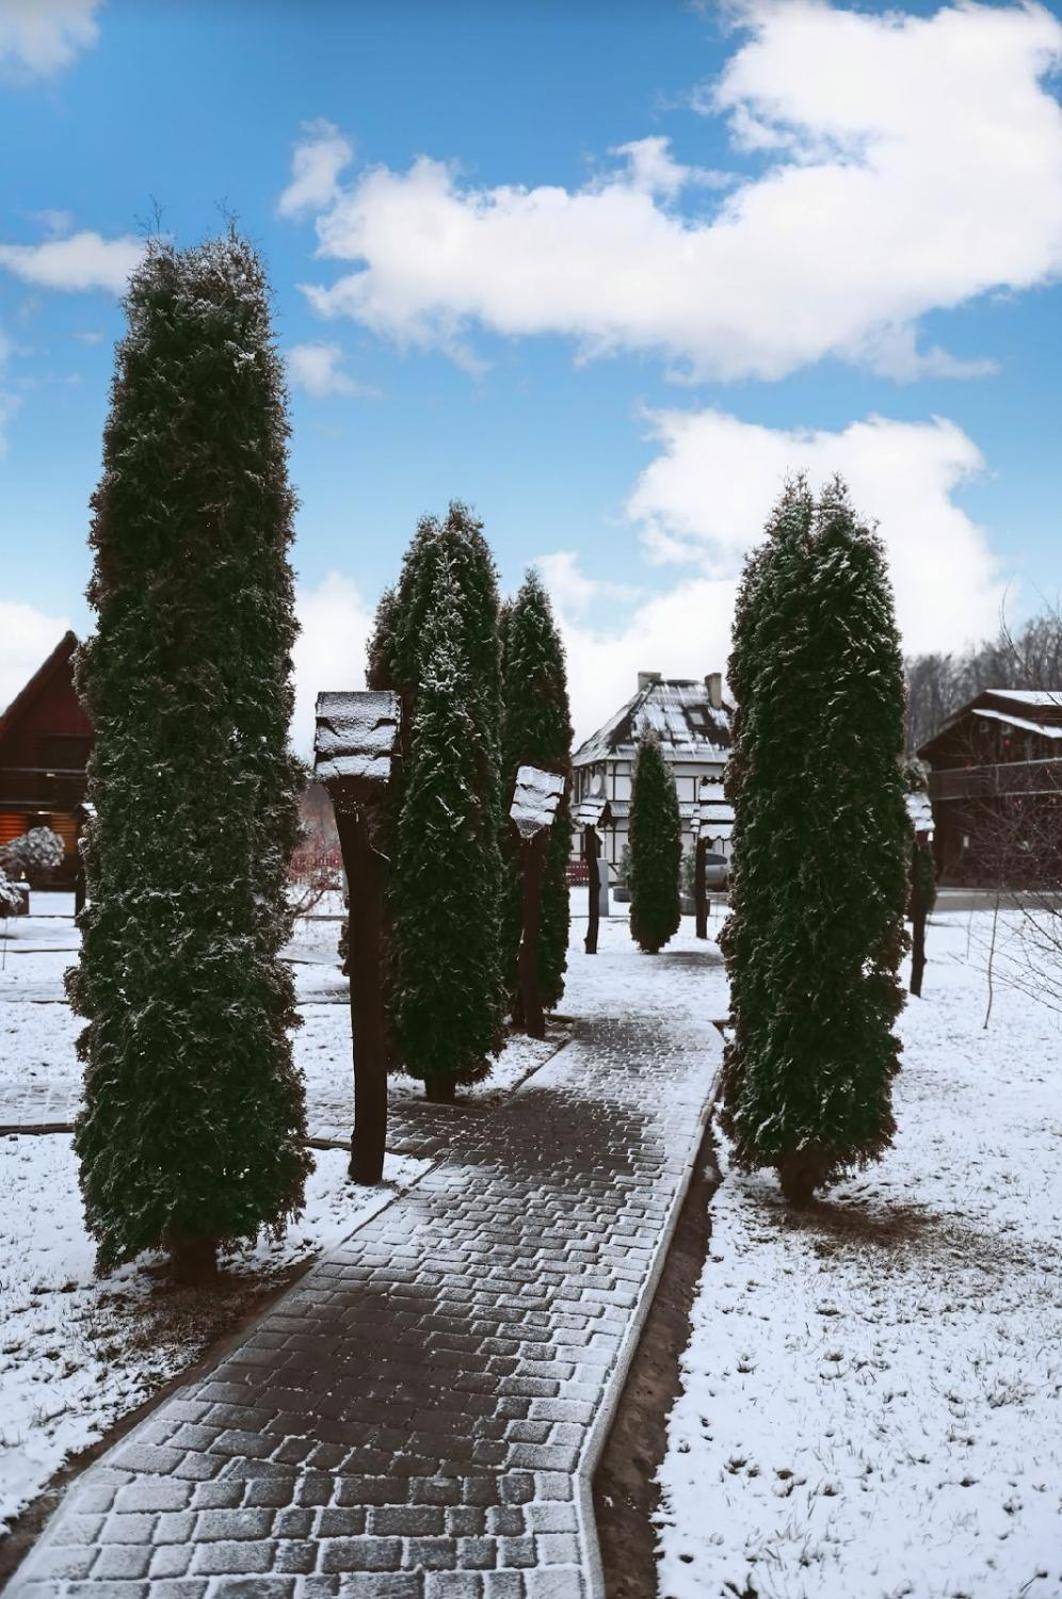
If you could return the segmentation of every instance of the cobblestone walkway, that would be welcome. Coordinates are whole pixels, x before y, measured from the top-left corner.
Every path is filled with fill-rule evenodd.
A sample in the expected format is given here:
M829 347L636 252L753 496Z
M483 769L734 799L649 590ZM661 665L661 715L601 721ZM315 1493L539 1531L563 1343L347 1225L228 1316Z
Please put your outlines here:
M643 1022L598 1020L579 1025L575 1040L495 1112L454 1119L450 1152L421 1181L315 1267L209 1374L183 1388L77 1481L8 1591L22 1596L89 1595L93 1599L326 1599L595 1599L601 1591L588 1481L607 1421L698 1142L721 1044L713 1028L669 1021L662 1010Z

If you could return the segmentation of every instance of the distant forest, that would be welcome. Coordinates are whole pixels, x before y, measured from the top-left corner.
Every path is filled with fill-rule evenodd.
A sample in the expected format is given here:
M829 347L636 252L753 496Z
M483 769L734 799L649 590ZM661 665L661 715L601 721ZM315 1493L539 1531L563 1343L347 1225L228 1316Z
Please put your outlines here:
M948 717L981 692L993 688L1056 690L1062 693L1062 611L1048 609L1013 632L1004 621L997 636L962 654L925 654L908 657L905 663L908 695L908 749L913 752L929 739Z

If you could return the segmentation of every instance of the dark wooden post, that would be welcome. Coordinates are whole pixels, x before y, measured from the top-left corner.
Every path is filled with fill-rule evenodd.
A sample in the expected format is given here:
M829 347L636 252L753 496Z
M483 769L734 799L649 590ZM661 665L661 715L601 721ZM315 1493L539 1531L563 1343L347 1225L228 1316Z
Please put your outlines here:
M926 960L925 945L926 926L932 894L931 890L934 874L934 857L933 852L934 818L929 796L925 792L917 791L906 795L906 808L913 832L908 912L912 927L912 954L910 992L913 997L921 997Z
M383 1175L387 1122L387 1054L384 989L386 859L379 846L385 796L398 737L398 697L388 692L369 691L362 693L328 693L317 696L316 768L332 797L347 883L349 904L347 967L349 973L353 1058L354 1114L349 1172L355 1183L370 1185L379 1183Z
M600 917L600 875L599 871L600 849L600 841L595 827L589 824L584 831L584 855L587 862L589 874L588 887L588 922L584 945L586 954L597 954Z
M519 955L519 975L524 1031L531 1037L540 1039L545 1037L545 1024L538 977L538 939L540 927L543 879L550 835L548 828L543 828L532 837L523 841L521 848L523 875L523 904L522 937Z
M696 937L705 941L708 937L708 921L709 905L706 889L706 857L708 842L707 836L702 832L696 837L694 864L694 894L696 925Z
M387 1056L383 989L385 860L375 847L373 822L368 805L358 810L336 814L349 897L348 944L349 987L353 1052L354 1113L349 1170L351 1178L359 1184L374 1185L382 1180L387 1128Z
M565 779L560 775L525 765L518 768L510 814L520 839L522 871L522 933L518 965L521 1024L527 1035L537 1038L545 1037L545 1025L538 978L538 939L541 922L542 889L551 828L564 793Z
M921 997L923 978L926 964L925 933L928 910L928 896L926 892L924 858L929 848L916 836L912 851L912 875L910 900L912 929L912 955L910 993L915 997Z

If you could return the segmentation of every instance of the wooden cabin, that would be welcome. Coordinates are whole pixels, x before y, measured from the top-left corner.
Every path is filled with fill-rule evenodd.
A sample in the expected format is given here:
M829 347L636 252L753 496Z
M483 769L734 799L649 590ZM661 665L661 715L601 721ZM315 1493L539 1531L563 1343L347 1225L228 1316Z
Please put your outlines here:
M65 855L55 879L64 886L73 886L77 867L78 809L86 794L86 769L94 732L73 683L73 657L78 642L74 632L68 632L0 717L0 846L35 826L49 826L63 839Z
M1013 887L1059 880L1062 869L1062 688L1055 690L996 689L983 691L954 715L917 752L930 768L929 790L935 829L934 847L938 877L943 882Z

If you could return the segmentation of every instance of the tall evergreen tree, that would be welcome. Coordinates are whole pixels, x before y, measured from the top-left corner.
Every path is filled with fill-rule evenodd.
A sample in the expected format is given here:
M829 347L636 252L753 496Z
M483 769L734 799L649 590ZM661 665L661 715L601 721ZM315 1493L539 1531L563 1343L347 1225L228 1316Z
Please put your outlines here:
M806 701L807 688L798 666L807 650L807 596L814 501L804 478L788 484L767 525L767 539L749 556L736 602L732 646L727 675L736 706L724 786L735 813L728 881L729 914L720 937L730 981L732 1033L725 1052L721 1089L721 1123L734 1136L736 1107L744 1102L747 1076L761 1055L775 1015L775 942L800 927L804 886L794 864L807 854L809 823L804 785L807 751L814 737Z
M232 233L185 252L154 243L130 284L104 445L103 477L93 500L91 600L98 628L81 652L78 681L96 730L89 795L97 810L87 857L89 906L82 914L82 959L67 979L74 1008L88 1020L77 1045L85 1067L85 1103L75 1133L87 1219L103 1271L150 1248L167 1247L184 1275L210 1271L216 1245L280 1228L301 1206L307 1169L303 1087L292 1060L289 1031L297 1024L292 979L278 952L290 933L285 867L298 833L298 767L286 743L293 702L290 655L296 632L289 551L294 500L287 478L287 427L282 370L271 333L266 279L254 250Z
M502 799L512 793L519 765L528 764L569 776L572 733L564 651L547 593L537 573L531 570L506 613L504 635L502 766ZM572 823L566 796L552 827L543 882L542 916L538 948L539 991L545 1009L555 1008L563 994L570 920L567 868L571 847ZM503 823L503 854L506 870L503 919L505 974L511 996L517 993L517 966L522 922L520 853L511 828Z
M452 1099L455 1085L483 1078L502 1041L503 995L499 958L498 858L496 817L482 789L485 734L477 719L478 701L467 651L467 628L451 563L445 554L437 566L432 605L423 627L422 654L401 815L393 891L393 963L392 1026L405 1070L424 1081L430 1098Z
M734 870L726 947L736 1031L725 1056L723 1121L739 1167L775 1166L788 1199L800 1205L847 1170L880 1156L892 1139L891 1080L897 1069L899 1045L890 1028L904 1001L896 973L902 956L907 834L901 767L904 701L901 655L881 541L856 518L843 484L836 480L823 492L812 519L806 485L792 485L775 514L764 551L749 564L738 614L730 679L741 707L730 792L735 805Z
M643 733L638 742L632 789L629 829L631 911L630 918L631 933L641 949L656 954L678 930L681 922L680 888L681 848L681 823L675 784L655 733Z
M501 679L497 574L481 524L461 502L452 502L444 520L423 517L404 560L395 598L383 611L391 638L392 686L400 693L403 705L402 760L392 796L392 827L395 886L391 908L394 931L388 968L393 1032L403 1065L436 1095L452 1094L454 1081L470 1081L488 1069L483 1050L472 1064L465 1061L448 1073L439 1065L443 1058L422 1029L408 1024L419 985L435 986L419 968L418 939L400 924L415 911L430 923L433 903L441 896L454 896L453 906L438 907L440 928L451 911L461 912L465 890L457 884L444 858L436 872L423 874L414 891L408 858L421 859L415 827L406 821L413 772L418 769L421 697L436 639L438 607L454 612L450 627L460 669L454 681L464 697L458 710L472 731L460 766L471 796L461 813L481 843L481 856L464 915L487 896L492 900L493 968L482 973L477 1034L474 1017L466 1014L460 1026L474 1036L496 1037L501 1021L501 958L498 940L501 887L500 685Z

